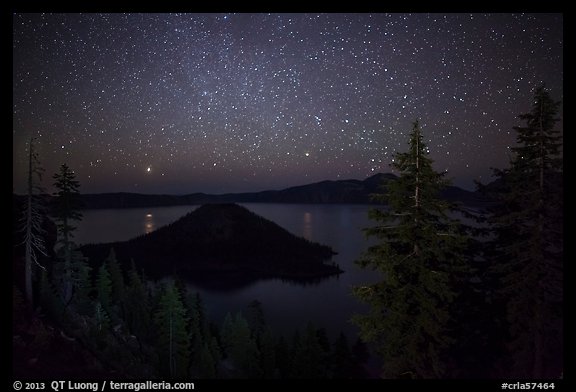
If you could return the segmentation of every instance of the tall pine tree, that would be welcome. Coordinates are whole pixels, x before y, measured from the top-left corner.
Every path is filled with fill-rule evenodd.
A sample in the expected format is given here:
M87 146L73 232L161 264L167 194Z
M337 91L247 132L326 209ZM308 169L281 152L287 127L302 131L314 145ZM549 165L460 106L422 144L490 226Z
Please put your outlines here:
M78 250L76 249L72 251L71 260L71 268L70 273L71 281L67 280L66 274L59 274L60 278L64 276L64 280L59 281L64 284L59 285L64 288L67 282L71 282L71 290L73 294L68 305L72 306L72 310L82 315L87 315L91 314L94 308L90 296L90 294L93 289L91 278L91 272L92 268L88 265L87 258ZM57 276L58 268L62 266L61 262L54 271Z
M73 221L81 220L82 215L79 211L80 206L79 193L79 183L75 178L75 174L66 164L62 164L60 168L60 172L53 175L55 181L54 185L57 191L55 194L54 216L56 220L59 237L58 243L61 244L60 253L64 261L63 270L64 275L63 277L64 287L62 287L62 295L65 303L69 303L73 294L73 252L74 248L73 235L75 228Z
M373 196L376 200L387 204L388 209L372 209L368 215L377 222L377 226L366 229L367 235L379 239L379 243L370 247L357 262L360 266L378 271L382 274L382 280L375 284L353 288L355 295L372 306L368 314L354 316L354 320L361 329L361 335L365 341L370 342L383 359L383 376L387 378L436 378L450 376L450 350L455 342L452 330L456 324L452 318L451 304L457 297L456 286L463 278L466 269L463 263L466 237L460 234L461 228L457 221L447 216L449 204L439 198L439 191L448 183L443 174L435 172L417 120L411 132L408 152L396 154L392 165L400 174L398 179L388 183L386 193Z
M34 139L31 138L29 144L28 180L27 185L27 197L22 219L22 226L21 230L25 233L24 237L25 251L25 293L28 304L33 307L33 263L43 269L45 268L38 263L38 252L46 256L45 246L43 237L44 231L42 228L42 223L45 211L44 207L39 198L39 193L44 192L40 185L43 169L40 165L39 161L38 154L34 147Z
M188 322L188 317L178 291L173 283L169 283L164 289L155 315L155 319L158 330L158 350L160 354L161 367L163 370L163 375L171 378L182 379L188 377L190 348L189 334L186 329Z
M491 210L490 222L494 232L494 239L491 244L493 273L499 280L499 296L506 308L506 319L508 327L507 348L509 362L501 365L512 370L507 376L537 379L559 377L563 369L562 312L562 289L563 223L562 136L556 127L559 102L554 101L546 89L542 86L536 89L531 112L518 116L526 125L515 127L517 146L511 149L513 153L509 168L502 170L493 170L499 185L494 192L484 188L498 202Z
M262 370L259 365L258 360L260 354L256 343L252 336L248 323L241 313L237 313L235 317L227 314L224 321L222 329L222 346L232 366L231 376L235 378L262 378Z
M112 282L107 268L106 263L102 263L98 271L96 283L97 295L97 299L103 309L108 313L110 313L111 304Z
M113 301L120 301L124 293L124 288L125 284L124 279L124 275L116 256L114 249L115 248L111 248L109 253L105 261L107 263L107 267L109 271L112 283L112 297Z
M129 283L125 288L122 282L122 295L121 300L123 301L124 313L124 319L131 333L137 337L141 341L149 341L153 334L152 320L150 314L150 303L146 286L146 282L139 274L133 262L129 274ZM112 265L119 266L115 260ZM115 285L118 287L119 283Z

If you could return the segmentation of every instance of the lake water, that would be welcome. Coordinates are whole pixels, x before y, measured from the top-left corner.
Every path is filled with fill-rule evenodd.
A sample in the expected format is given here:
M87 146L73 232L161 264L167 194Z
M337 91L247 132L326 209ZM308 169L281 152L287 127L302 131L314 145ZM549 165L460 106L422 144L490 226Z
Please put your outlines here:
M275 333L291 336L296 328L303 329L309 320L317 327L324 327L332 338L342 331L355 340L358 329L348 321L352 314L366 311L367 307L351 295L351 286L375 282L378 278L377 273L360 269L353 262L369 245L361 229L372 224L367 217L368 205L313 205L291 204L260 204L244 203L246 208L278 224L296 235L330 246L338 253L333 259L345 272L336 277L332 277L311 285L304 286L279 280L264 280L233 290L219 291L190 284L191 288L201 293L210 319L220 325L226 313L244 310L251 301L256 299L261 302L267 322ZM90 210L83 211L84 218L78 225L75 238L77 244L122 241L149 232L174 221L199 206L181 206L126 209Z

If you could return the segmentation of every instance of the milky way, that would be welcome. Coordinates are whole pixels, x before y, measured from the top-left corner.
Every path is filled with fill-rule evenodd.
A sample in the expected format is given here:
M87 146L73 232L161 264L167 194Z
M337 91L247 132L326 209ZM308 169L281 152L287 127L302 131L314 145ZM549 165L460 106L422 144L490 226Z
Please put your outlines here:
M60 164L67 163L75 172L83 192L190 193L200 191L215 193L276 189L328 179L365 178L377 172L389 172L394 150L405 151L412 121L419 119L437 171L446 171L455 184L472 189L472 180L490 181L490 167L504 167L516 138L511 126L520 124L515 116L530 110L534 87L545 82L555 100L563 99L563 17L558 14L86 14L14 14L13 19L13 191L23 193L26 177L27 141L35 135L48 189Z

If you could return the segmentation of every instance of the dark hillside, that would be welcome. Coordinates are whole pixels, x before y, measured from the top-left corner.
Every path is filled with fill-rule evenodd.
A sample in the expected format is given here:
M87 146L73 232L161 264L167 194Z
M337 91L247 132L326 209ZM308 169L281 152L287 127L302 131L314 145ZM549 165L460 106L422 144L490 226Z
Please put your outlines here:
M81 249L93 262L98 263L106 257L112 247L121 262L128 263L132 257L137 266L144 269L146 273L158 276L170 273L219 272L254 275L258 277L319 277L341 272L340 268L323 263L335 253L330 248L295 236L274 223L255 214L243 207L233 204L209 204L203 206L174 222L151 233L123 242L108 244L85 245Z

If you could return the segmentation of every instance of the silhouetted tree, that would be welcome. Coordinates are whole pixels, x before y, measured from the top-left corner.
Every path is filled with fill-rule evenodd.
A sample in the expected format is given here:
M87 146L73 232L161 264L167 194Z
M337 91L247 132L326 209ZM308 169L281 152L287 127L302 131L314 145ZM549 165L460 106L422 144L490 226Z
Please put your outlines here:
M259 338L264 331L266 324L263 311L261 302L257 300L252 300L248 306L246 312L246 319L250 328L253 333L253 337L258 341Z
M97 294L97 298L99 303L102 308L109 312L111 307L111 302L112 282L107 268L106 263L102 263L98 271L96 286Z
M328 359L318 339L317 329L309 322L302 336L298 330L294 335L292 350L292 361L290 371L289 378L307 379L322 378L327 378L327 367Z
M42 270L40 278L39 291L39 301L42 308L46 315L56 322L60 322L64 312L64 306L52 282L50 281L48 273L46 270Z
M24 237L25 251L25 293L26 299L30 306L33 307L33 272L32 268L33 264L43 268L38 262L37 252L46 255L42 225L45 209L39 197L43 190L40 184L44 169L40 165L38 154L35 150L34 145L34 138L30 138L29 146L28 175L26 202L23 213L21 230L25 233Z
M178 292L173 283L168 283L164 289L160 301L155 317L158 333L158 350L160 354L161 367L164 375L173 378L186 378L188 374L190 348L189 335L186 329L188 322L188 318Z
M108 314L102 305L98 300L94 305L93 328L92 334L98 336L107 335L105 334L109 333L108 329L110 325L110 321L108 315Z
M260 336L258 344L258 348L260 355L260 366L262 370L262 377L268 379L277 378L279 375L277 371L276 364L276 349L273 335L269 328L266 326Z
M225 319L222 331L222 341L224 350L229 360L234 365L234 377L241 378L262 378L262 371L259 365L259 352L255 340L252 338L250 329L246 320L241 313L237 313L235 317L231 317L228 313Z
M562 328L563 312L563 266L563 228L562 137L556 127L559 102L554 101L547 90L542 86L535 90L532 110L528 113L520 115L519 119L525 122L525 126L515 126L517 145L511 149L513 154L508 170L493 170L499 185L492 191L484 188L498 203L490 209L491 215L489 220L493 228L494 239L491 243L493 274L498 277L500 287L498 298L505 304L508 329L508 341L509 363L502 365L512 370L507 376L537 379L559 377L563 368L563 332Z
M198 378L212 379L216 378L217 374L216 368L217 360L213 357L212 352L210 345L210 342L204 342L201 348L198 364L199 370Z
M365 363L369 360L370 356L368 349L365 343L359 338L357 338L353 346L352 347L352 352L355 358L358 363Z
M107 264L107 268L110 274L112 290L111 294L111 298L114 302L119 301L122 299L124 292L125 284L123 271L118 262L115 251L112 247L105 261Z
M82 215L79 211L80 204L79 197L79 183L75 178L74 172L64 163L60 168L60 172L53 175L55 181L54 185L57 191L55 194L54 215L57 225L59 236L58 244L61 244L61 252L64 262L64 286L62 289L63 298L65 303L71 302L72 294L72 253L74 248L73 235L75 228L73 221L81 220Z
M283 335L277 341L275 347L275 356L276 364L279 374L279 378L288 378L290 373L291 359L291 354L289 346Z
M451 328L456 325L451 318L451 303L458 297L454 287L462 282L466 269L463 256L466 240L458 221L447 216L449 204L439 198L439 191L448 184L443 173L435 172L417 120L411 132L408 152L396 154L392 165L400 174L399 179L387 183L387 193L375 195L375 200L388 204L388 210L372 209L368 215L379 224L365 230L367 235L378 238L380 242L370 248L357 262L362 268L370 268L382 274L382 280L374 285L354 287L354 294L372 307L367 315L355 315L354 320L360 328L362 339L372 344L383 360L384 376L388 378L404 377L427 378L447 377L450 364L449 351L455 342Z
M201 377L210 378L207 374L212 372L205 373L211 367L210 363L205 362L210 359L214 362L213 366L217 365L215 361L219 359L220 355L218 350L212 352L212 337L206 317L206 313L200 293L189 294L185 284L182 289L187 292L186 299L186 306L190 315L190 323L189 327L193 362L192 360L193 367L201 374L205 374ZM210 356L207 355L206 350L210 350ZM214 367L214 374L217 374L216 367Z
M136 269L133 262L129 274L129 284L125 288L123 284L117 287L122 287L123 296L124 318L129 330L140 340L149 341L152 336L152 319L150 314L151 308L147 291L145 287L145 283Z
M216 370L216 376L219 376L219 366L218 366L222 358L222 351L218 343L217 334L215 331L210 328L210 335L211 337L209 347L211 355L212 358L215 364Z
M355 374L353 372L355 364L346 336L342 333L341 333L334 343L332 359L332 377L339 379L349 379L354 378Z
M208 341L209 343L211 337L208 325L208 321L206 317L206 310L203 303L200 293L196 292L195 294L191 296L190 303L190 316L191 332L193 335L197 335L198 339L202 341Z
M73 304L75 311L82 315L87 315L92 314L94 308L90 296L93 286L91 280L91 268L87 262L87 258L83 256L81 252L73 249L71 257L71 268L70 272L72 292L71 304Z
M318 343L322 349L325 354L327 355L330 353L331 349L331 344L327 334L327 332L325 328L318 328L316 331L317 339Z

